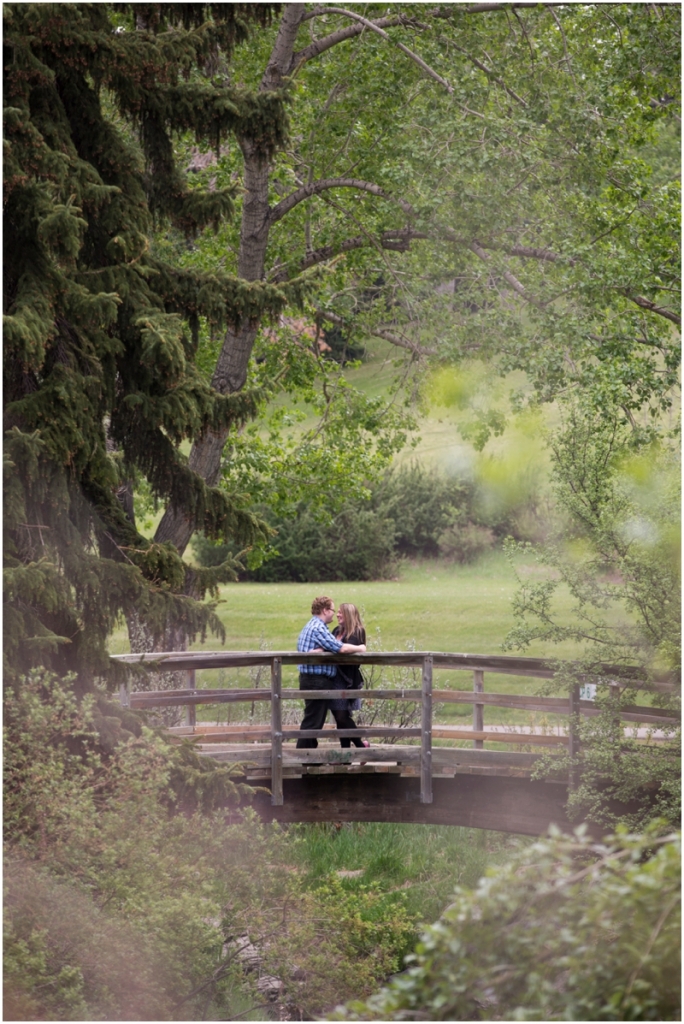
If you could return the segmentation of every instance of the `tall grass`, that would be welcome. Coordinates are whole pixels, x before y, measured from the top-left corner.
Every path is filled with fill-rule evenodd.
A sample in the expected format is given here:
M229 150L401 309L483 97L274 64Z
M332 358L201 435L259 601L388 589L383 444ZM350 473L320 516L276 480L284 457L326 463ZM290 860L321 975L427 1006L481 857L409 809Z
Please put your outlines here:
M406 890L408 910L424 922L434 921L452 900L455 886L472 887L489 866L505 862L516 849L530 841L526 838L451 826L389 823L321 823L323 824L290 826L288 832L293 841L292 851L295 862L311 886L333 872L340 872L345 889L376 882L385 891Z

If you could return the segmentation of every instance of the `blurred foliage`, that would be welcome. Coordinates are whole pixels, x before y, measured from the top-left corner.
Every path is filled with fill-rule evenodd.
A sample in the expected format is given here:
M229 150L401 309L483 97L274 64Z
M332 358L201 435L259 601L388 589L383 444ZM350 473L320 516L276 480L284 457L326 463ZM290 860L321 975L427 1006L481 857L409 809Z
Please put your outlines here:
M581 652L574 664L561 664L548 692L567 692L574 684L597 683L599 715L577 723L583 749L573 759L566 755L552 767L546 758L536 771L573 770L580 782L570 795L569 810L609 826L622 819L639 828L655 814L677 823L681 808L680 723L660 725L667 742L644 743L624 733L619 711L646 700L675 712L680 712L681 610L680 547L680 458L674 438L625 420L623 409L606 403L599 409L586 400L565 404L563 427L549 435L555 500L564 514L562 527L534 552L542 574L535 578L517 576L519 588L513 603L516 625L506 639L507 648L525 649L532 640L559 642L571 639ZM554 599L562 588L573 600L572 617L559 622ZM631 809L618 812L611 805L612 798L631 803ZM657 684L664 676L670 684L664 692ZM522 546L509 543L512 557ZM612 675L601 666L616 665Z
M531 845L504 867L490 871L473 892L457 888L455 901L435 924L425 931L407 969L367 1002L355 1002L327 1018L339 1020L447 1021L470 1020L646 1020L680 1020L681 865L679 835L660 837L654 829L639 837L623 831L601 843L592 843L580 829L572 838L555 833Z
M229 1019L263 1003L257 979L240 970L231 942L247 934L285 984L283 1000L306 1007L307 1014L319 1014L338 999L371 992L400 962L416 934L401 893L382 893L374 885L348 893L334 876L308 888L288 864L291 857L286 831L263 825L247 807L228 817L225 808L252 791L232 779L232 769L200 758L187 743L177 747L147 728L106 749L100 741L94 694L77 701L71 686L46 673L35 672L16 694L8 695L4 723L5 787L5 1007L22 1019Z
M266 582L291 580L296 581L374 579L393 574L397 559L441 557L460 562L471 562L495 544L498 537L508 535L527 537L531 522L541 529L536 489L520 489L516 503L488 507L475 483L415 464L390 470L368 485L368 497L343 500L339 510L325 512L302 501L278 516L266 507L260 511L275 533L268 548L255 554L265 559L260 565L249 552L241 578ZM212 566L238 554L236 546L214 544L201 535L194 536L195 553L201 565ZM528 522L522 522L526 511Z

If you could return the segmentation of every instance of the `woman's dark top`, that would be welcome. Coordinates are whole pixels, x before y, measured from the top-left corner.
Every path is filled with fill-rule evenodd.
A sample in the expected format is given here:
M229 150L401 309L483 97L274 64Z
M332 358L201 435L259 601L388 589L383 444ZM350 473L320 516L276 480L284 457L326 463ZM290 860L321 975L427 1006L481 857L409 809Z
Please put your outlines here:
M339 689L358 689L363 687L364 681L360 667L356 665L338 665L332 688ZM361 700L357 698L350 699L340 698L329 702L330 710L359 710L361 706ZM366 634L364 628L344 638L343 642L355 645L366 644ZM332 631L334 636L338 637L342 628L338 625Z

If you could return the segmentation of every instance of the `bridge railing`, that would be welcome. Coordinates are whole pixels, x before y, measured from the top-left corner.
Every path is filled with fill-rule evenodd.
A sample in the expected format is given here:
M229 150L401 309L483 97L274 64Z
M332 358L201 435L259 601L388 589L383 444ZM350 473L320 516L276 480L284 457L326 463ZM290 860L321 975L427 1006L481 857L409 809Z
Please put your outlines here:
M541 659L424 652L367 653L358 655L306 654L295 652L160 652L113 656L123 664L142 666L149 671L188 671L187 689L131 691L131 678L120 690L122 705L139 709L185 705L193 713L188 722L195 724L194 710L198 705L240 702L271 701L271 719L267 734L271 745L271 789L273 805L283 804L283 741L304 738L343 738L388 736L420 739L420 802L432 803L432 741L435 733L445 732L432 724L433 702L472 704L473 708L473 729L449 735L454 739L471 738L475 749L482 749L485 741L524 743L532 737L518 733L486 733L484 726L484 706L568 715L568 737L544 737L544 741L566 742L571 754L579 752L579 718L601 713L593 701L580 699L579 683L571 688L567 698L484 692L484 672L547 679L557 674L553 664ZM421 705L421 727L370 726L333 731L283 728L282 701L337 698L419 701ZM330 690L282 689L282 666L295 665L347 664L421 668L421 688ZM270 689L197 689L195 683L197 670L270 665ZM651 724L670 724L679 717L676 712L645 706L630 705L620 709L621 720ZM433 669L473 671L473 690L433 690ZM610 679L609 685L619 687L634 679L634 672L623 666L601 666L601 674ZM660 688L670 689L666 682Z

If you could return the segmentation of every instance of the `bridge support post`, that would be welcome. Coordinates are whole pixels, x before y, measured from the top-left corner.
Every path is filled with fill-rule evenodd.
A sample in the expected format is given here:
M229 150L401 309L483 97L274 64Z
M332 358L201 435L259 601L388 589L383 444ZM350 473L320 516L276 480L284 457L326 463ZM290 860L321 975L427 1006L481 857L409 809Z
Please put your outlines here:
M422 677L422 710L421 733L421 758L420 762L421 776L420 802L424 804L431 804L433 800L432 785L432 691L433 659L431 653L423 658Z
M574 684L570 690L569 699L569 738L568 751L571 758L579 756L580 746L579 726L580 722L580 691L579 684ZM579 784L579 769L573 768L570 773L569 784L570 791L576 789Z
M483 732L484 727L484 704L473 704L473 731ZM473 688L475 693L481 693L484 689L484 671L476 668L473 672ZM472 742L475 749L483 749L485 741L476 739Z
M195 727L196 723L196 706L193 704L189 704L186 708L186 725ZM187 683L188 689L194 692L196 688L196 672L193 668L187 671Z
M119 689L119 697L121 706L125 708L130 708L130 676L128 675L125 683L120 684Z
M283 806L283 800L282 717L282 658L274 657L271 663L271 805L276 806Z

